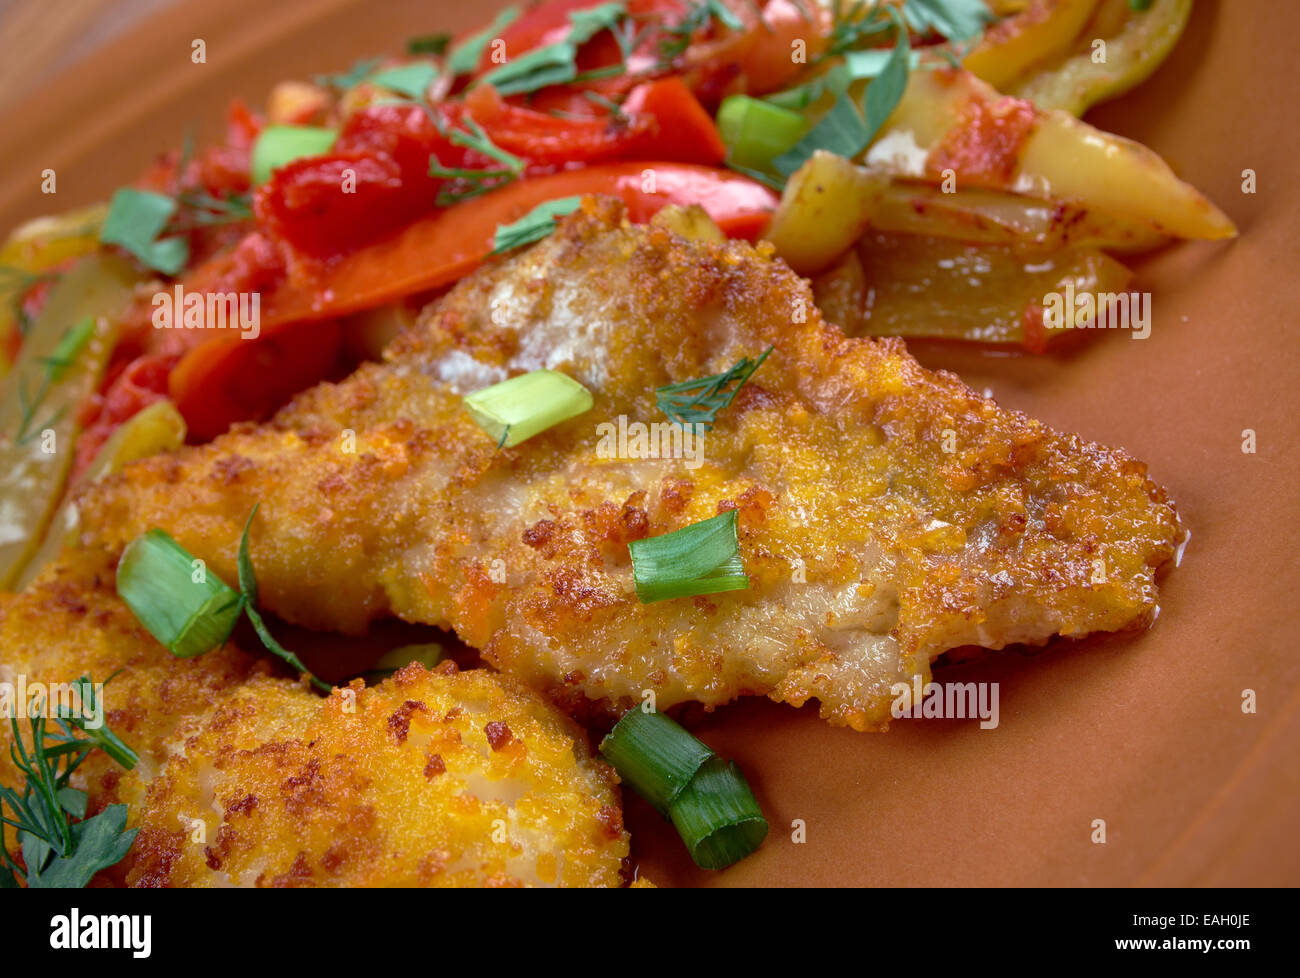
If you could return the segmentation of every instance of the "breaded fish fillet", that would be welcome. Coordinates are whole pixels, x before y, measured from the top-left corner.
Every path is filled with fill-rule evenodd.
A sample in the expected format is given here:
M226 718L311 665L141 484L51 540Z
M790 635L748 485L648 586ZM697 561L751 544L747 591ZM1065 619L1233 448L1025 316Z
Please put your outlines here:
M1063 434L977 395L952 375L922 370L899 341L847 338L815 309L808 285L760 246L687 240L662 227L628 227L615 204L589 201L546 241L461 283L390 347L383 364L365 366L344 382L307 391L268 425L240 428L208 445L139 463L84 498L84 544L111 558L147 527L161 526L231 581L241 528L255 502L262 505L251 535L264 606L310 627L356 631L385 614L451 628L499 668L573 705L587 699L618 709L653 689L661 708L690 699L712 706L751 693L798 705L816 697L824 718L862 730L887 726L892 684L928 677L930 660L956 645L999 646L1146 624L1156 607L1155 573L1172 558L1183 531L1172 505L1133 457ZM750 590L642 605L634 592L628 542L674 530L734 508ZM663 421L654 388L720 372L772 345L775 349L704 439L703 460L612 457L602 424ZM517 373L544 367L565 371L594 393L594 410L501 451L462 409L461 396Z
M99 751L89 755L73 782L89 792L91 813L117 801L127 803L139 834L125 861L101 875L101 881L146 886L285 886L619 885L627 844L614 772L591 754L585 733L521 684L483 669L458 673L450 661L429 672L414 664L369 690L358 683L323 699L297 683L271 677L265 663L229 647L195 659L176 659L154 641L112 591L112 567L71 554L21 594L0 599L0 680L54 683L87 674L98 680L122 670L104 689L105 721L141 758L128 773ZM0 784L19 786L9 755L10 724L0 731Z

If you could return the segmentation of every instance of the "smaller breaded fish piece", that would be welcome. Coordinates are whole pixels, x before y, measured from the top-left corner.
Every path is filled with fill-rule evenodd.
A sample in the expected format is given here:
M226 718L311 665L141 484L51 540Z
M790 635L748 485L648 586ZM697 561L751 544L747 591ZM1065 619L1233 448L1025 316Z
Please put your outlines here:
M495 666L577 710L590 700L615 713L653 691L661 708L693 700L711 707L751 693L798 705L816 697L827 720L862 730L887 726L896 685L928 680L931 660L957 645L1003 646L1145 625L1156 610L1156 572L1171 561L1183 532L1173 505L1132 456L1052 429L975 393L952 374L923 370L899 341L848 338L817 311L808 285L762 246L684 238L661 226L629 226L617 205L589 200L541 244L465 279L388 348L385 364L366 364L349 379L303 393L269 425L239 428L208 445L140 462L86 494L84 543L114 558L133 537L157 525L232 581L240 532L257 503L250 543L266 606L288 619L317 628L357 632L382 615L451 628ZM735 509L749 589L642 605L635 592L629 545ZM565 372L593 393L593 409L501 451L463 408L464 395L539 367ZM618 431L665 420L655 388L719 373L771 346L772 352L707 434L699 457L659 457L620 443Z
M376 687L339 689L323 701L272 679L238 686L208 717L178 732L183 746L149 787L128 879L132 885L425 886L618 885L627 839L610 771L575 747L586 739L555 711L510 679L482 670L460 672L448 661L432 672L414 663ZM200 823L205 844L192 843Z
M371 689L358 681L323 698L296 682L272 677L267 663L229 646L194 659L178 659L158 645L111 590L113 568L71 551L22 593L0 596L0 680L54 683L121 672L103 689L106 724L141 756L132 772L94 751L74 776L73 785L88 791L91 814L118 801L129 805L129 824L141 830L126 860L99 876L98 882L148 886L619 886L628 849L615 773L592 753L584 731L515 680L483 670L459 671L448 661L431 672L412 664ZM9 754L10 724L0 724L0 783L20 788Z

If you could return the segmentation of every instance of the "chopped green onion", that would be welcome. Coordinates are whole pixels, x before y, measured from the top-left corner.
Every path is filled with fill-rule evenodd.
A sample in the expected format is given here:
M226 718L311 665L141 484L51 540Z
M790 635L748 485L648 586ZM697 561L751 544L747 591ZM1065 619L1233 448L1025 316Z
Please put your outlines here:
M616 768L623 782L648 801L666 818L673 803L689 783L704 762L713 757L714 752L666 715L636 707L625 714L600 744L600 752Z
M771 353L774 347L770 346L755 360L744 357L725 372L655 388L656 400L659 407L671 420L683 425L702 425L708 428L716 421L717 414L731 404L739 390Z
M794 146L807 128L807 121L801 114L746 95L733 95L722 101L717 117L719 134L728 149L727 163L762 171L771 167L771 161Z
M243 609L242 596L210 572L205 573L201 582L194 582L193 556L163 530L151 529L130 543L124 551L117 567L116 584L118 593L149 632L174 655L185 658L198 656L220 646L228 639Z
M114 194L100 236L100 242L121 246L148 267L168 275L174 275L184 267L189 257L188 241L182 237L158 238L168 224L178 207L177 201L165 195L129 188L120 188Z
M707 870L724 869L754 852L766 837L769 827L755 798L738 766L733 762L714 757L704 763L670 808L670 817L696 864Z
M581 195L575 195L541 203L523 217L512 223L498 226L495 233L493 255L544 239L555 229L557 217L566 215L578 209L581 202Z
M725 868L754 852L768 833L768 824L736 763L717 758L712 750L671 719L661 714L635 708L624 715L600 745L600 753L616 768L621 780L673 822L696 864L711 871Z
M369 77L367 81L376 85L395 91L412 99L422 99L438 74L436 66L428 62L417 62L381 71Z
M245 524L239 544L237 562L241 592L240 602L256 632L266 648L298 672L307 674L312 684L323 692L329 692L331 687L313 674L294 653L284 648L273 638L256 607L258 599L258 587L249 550L249 534L253 520L261 504L255 503Z
M327 693L331 687L313 675L295 654L283 648L270 634L256 606L258 589L248 548L249 529L260 504L255 504L245 525L238 549L238 570L241 590L237 592L206 570L199 582L194 581L194 557L164 531L153 528L131 542L124 551L117 568L117 591L146 629L176 656L188 658L204 654L226 643L241 614L246 614L267 649L301 673L306 673L316 687Z
M517 6L510 6L500 12L488 27L468 38L451 52L447 63L448 69L454 76L473 73L477 68L483 52L491 41L507 26L519 17L520 11Z
M636 592L642 604L682 597L747 589L749 584L739 552L736 510L730 511L660 536L634 541L629 544Z
M273 171L299 158L317 156L327 152L333 145L338 135L335 130L322 127L291 125L269 125L260 133L254 143L251 154L251 173L254 183L260 185L269 179Z
M497 443L498 447L512 447L555 425L584 413L592 408L594 402L591 393L579 383L566 375L551 370L541 369L515 377L470 394L464 400L465 407L474 419Z

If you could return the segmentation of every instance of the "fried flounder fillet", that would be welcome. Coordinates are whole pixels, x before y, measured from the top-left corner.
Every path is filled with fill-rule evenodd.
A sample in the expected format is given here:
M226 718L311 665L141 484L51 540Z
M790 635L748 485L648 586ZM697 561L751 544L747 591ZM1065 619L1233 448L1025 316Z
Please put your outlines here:
M112 567L72 554L23 593L0 600L0 643L6 651L0 679L52 682L120 673L103 689L107 725L141 755L135 770L125 772L101 752L91 753L73 783L89 791L91 812L124 801L140 832L125 861L100 876L103 882L148 886L311 885L388 886L517 885L619 885L628 844L612 770L592 756L584 733L528 689L484 669L458 673L450 662L430 672L415 664L369 690L358 684L324 698L268 673L265 663L228 647L196 659L175 659L153 640L111 590ZM0 739L0 783L20 786L8 753L10 726L6 720Z
M309 390L267 426L241 428L204 447L142 462L84 499L86 543L112 556L147 527L162 526L231 580L243 520L260 501L251 541L265 606L304 625L355 632L384 614L452 628L497 667L566 701L621 706L654 689L660 707L692 699L710 706L750 693L798 705L816 697L827 720L862 730L887 725L892 684L928 676L931 659L957 645L1001 646L1146 623L1156 607L1155 572L1171 558L1182 532L1174 509L1140 463L1125 454L1055 432L968 389L953 375L922 370L899 341L847 338L818 314L807 284L765 251L740 242L687 241L663 227L627 227L616 205L590 201L546 241L461 283L390 347L383 364L365 366L345 382ZM734 507L750 590L642 605L634 592L628 541L664 534ZM703 460L619 456L606 424L663 421L654 388L719 372L773 345L774 351L704 438ZM545 367L567 372L594 393L594 410L501 451L462 408L461 396L516 373Z

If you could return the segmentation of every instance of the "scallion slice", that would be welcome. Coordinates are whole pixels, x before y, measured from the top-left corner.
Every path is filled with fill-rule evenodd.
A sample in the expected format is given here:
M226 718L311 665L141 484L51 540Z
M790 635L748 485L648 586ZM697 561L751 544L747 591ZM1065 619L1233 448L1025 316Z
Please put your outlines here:
M323 127L292 125L269 125L259 134L254 143L251 154L251 175L254 183L260 185L269 179L273 171L299 158L317 156L327 152L333 146L338 134L335 130Z
M555 425L584 413L592 408L594 402L591 393L579 383L566 375L546 368L515 377L468 395L464 400L465 407L474 419L496 442L499 447L512 447Z
M193 556L163 530L151 529L130 543L123 552L117 568L116 583L118 593L149 632L174 655L187 658L200 655L223 644L229 637L243 610L242 596L208 571L198 583L194 580Z
M635 707L624 716L600 745L600 753L616 768L622 781L673 822L696 864L711 870L723 869L755 851L768 833L768 825L738 766L720 758L708 747L667 716Z
M667 819L672 804L686 787L704 762L715 755L713 751L667 716L637 707L626 713L600 744L600 752L616 768L623 782L648 801Z
M733 762L714 757L703 764L669 809L671 819L696 864L705 869L714 870L724 869L754 852L766 837L769 827L755 798L738 766Z
M749 584L739 552L736 510L726 512L667 534L631 542L630 548L636 592L643 604L680 597L747 589Z
M728 149L727 163L756 170L770 171L773 159L791 149L800 139L808 126L807 120L800 113L745 95L733 95L723 100L718 111L717 120L719 134Z

